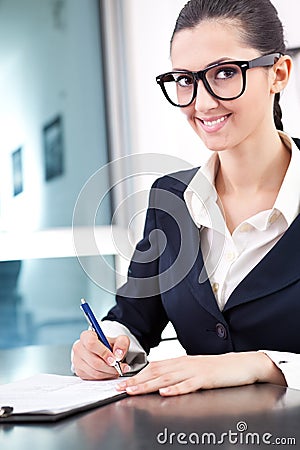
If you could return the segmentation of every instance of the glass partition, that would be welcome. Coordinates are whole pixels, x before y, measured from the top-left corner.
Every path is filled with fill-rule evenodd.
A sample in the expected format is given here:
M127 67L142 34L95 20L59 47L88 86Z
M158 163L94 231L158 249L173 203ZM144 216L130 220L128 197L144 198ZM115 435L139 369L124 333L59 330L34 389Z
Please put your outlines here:
M99 15L99 0L64 0L2 0L0 4L0 59L1 63L0 86L0 119L1 123L0 146L0 241L6 242L6 258L0 257L0 348L40 344L54 344L62 342L72 342L86 325L79 307L81 297L86 296L100 315L105 312L113 300L112 296L95 285L83 270L76 257L62 254L61 240L51 240L51 251L40 258L32 254L28 245L26 257L19 256L22 243L19 236L30 235L46 230L71 229L74 205L83 186L96 170L106 164L108 159L102 59L101 33ZM101 204L101 214L97 214L97 226L110 225L110 195ZM108 177L102 176L100 190L109 185ZM78 226L89 225L83 211ZM93 265L95 256L91 256L89 264ZM114 257L106 256L113 264ZM115 280L109 279L113 287Z
M115 291L115 280L111 270L103 270L101 274L106 286L110 286L109 292L96 285L86 274L82 269L76 258L58 258L15 261L0 261L0 348L9 348L28 345L51 345L71 343L79 337L80 332L89 326L80 309L80 299L83 297L87 299L98 316L102 317L114 302L114 296L110 293ZM98 265L97 256L82 257L86 266ZM114 256L104 256L108 266L114 265Z

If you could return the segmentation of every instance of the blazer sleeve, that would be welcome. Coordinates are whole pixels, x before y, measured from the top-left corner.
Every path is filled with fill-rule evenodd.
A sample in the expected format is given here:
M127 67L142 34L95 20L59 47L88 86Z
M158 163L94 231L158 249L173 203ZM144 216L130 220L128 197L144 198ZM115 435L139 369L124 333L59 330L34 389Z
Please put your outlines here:
M159 261L160 251L162 251L164 238L162 230L157 228L156 211L156 198L159 192L158 184L159 179L154 182L150 191L149 200L144 230L143 237L137 245L130 263L127 276L127 281L118 291L116 297L116 304L102 320L106 320L117 321L128 328L148 354L151 348L157 346L161 339L161 333L169 321L163 306L160 292L159 271Z

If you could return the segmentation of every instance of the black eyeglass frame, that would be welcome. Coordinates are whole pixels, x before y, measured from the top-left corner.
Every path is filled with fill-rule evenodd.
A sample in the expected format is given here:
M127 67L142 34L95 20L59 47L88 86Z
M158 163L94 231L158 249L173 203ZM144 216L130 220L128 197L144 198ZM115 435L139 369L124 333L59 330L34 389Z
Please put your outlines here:
M169 72L156 76L156 81L161 88L165 97L173 106L182 108L190 106L193 102L197 95L198 81L201 80L209 94L218 99L224 101L229 101L237 99L245 92L246 84L246 71L251 68L273 66L283 55L278 52L258 57L249 61L225 61L211 65L205 69L196 72L185 70L181 70ZM242 89L239 95L228 98L224 98L214 93L206 78L206 73L212 69L226 64L238 66L241 70L243 79ZM176 73L177 74L187 74L193 78L193 93L191 101L185 105L181 105L174 102L171 99L168 95L164 84L163 77L170 76Z

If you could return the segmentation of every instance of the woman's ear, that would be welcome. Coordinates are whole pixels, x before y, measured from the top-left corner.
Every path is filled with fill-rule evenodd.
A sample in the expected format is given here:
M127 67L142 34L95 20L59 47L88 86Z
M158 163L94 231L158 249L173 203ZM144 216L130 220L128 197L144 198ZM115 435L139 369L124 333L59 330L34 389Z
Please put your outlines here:
M271 93L277 93L282 91L286 86L288 82L290 75L292 67L292 60L290 56L288 55L284 55L279 58L279 60L274 64L273 69L273 73L271 89Z

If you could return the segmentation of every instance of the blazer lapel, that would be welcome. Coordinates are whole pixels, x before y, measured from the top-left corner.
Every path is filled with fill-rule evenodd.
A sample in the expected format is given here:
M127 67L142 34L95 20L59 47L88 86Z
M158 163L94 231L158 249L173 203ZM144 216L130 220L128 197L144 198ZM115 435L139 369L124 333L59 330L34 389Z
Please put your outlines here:
M220 320L224 320L223 314L219 309L209 281L206 275L200 245L199 230L191 218L184 201L183 194L189 182L195 174L197 169L172 174L163 189L174 193L179 199L173 203L171 198L167 199L168 203L167 209L168 213L161 215L161 221L166 223L164 228L168 233L168 244L173 247L174 253L178 252L178 239L181 240L183 255L183 263L188 270L184 281L195 299L211 314ZM277 243L250 273L246 276L232 293L225 306L223 312L240 304L248 302L273 293L300 279L300 214ZM176 221L179 226L182 237L178 235L178 230L175 226ZM169 217L175 217L175 221ZM177 239L177 245L173 244Z
M169 250L173 249L176 260L177 268L174 264L172 268L176 273L178 281L182 279L187 284L187 288L201 306L219 320L225 320L218 306L205 270L203 259L200 247L200 241L199 230L193 221L189 213L184 200L183 194L188 182L184 181L184 177L181 172L180 177L176 173L172 183L168 188L166 193L161 192L158 197L155 203L157 209L164 212L160 215L160 224L163 224L163 230L167 235ZM172 192L174 197L170 196Z
M242 281L232 293L225 306L224 311L241 304L276 292L300 279L300 214L281 238L262 260L253 269Z

